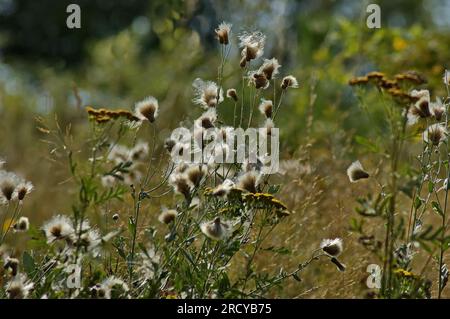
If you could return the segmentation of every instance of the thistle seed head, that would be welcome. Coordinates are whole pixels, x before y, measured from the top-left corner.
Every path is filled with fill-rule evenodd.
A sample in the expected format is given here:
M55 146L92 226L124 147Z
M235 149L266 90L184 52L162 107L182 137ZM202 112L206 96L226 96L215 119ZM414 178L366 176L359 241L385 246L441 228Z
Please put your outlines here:
M347 170L347 174L349 178L350 182L354 183L361 179L366 179L370 176L369 175L364 169L361 164L359 160L357 160L350 165Z
M220 44L227 45L229 44L229 37L231 33L231 29L232 25L228 23L224 22L222 22L215 30L216 36L219 41Z
M267 118L272 118L273 108L273 102L270 100L261 99L261 102L258 107L261 113L262 114Z
M212 221L206 222L201 224L200 226L202 233L211 239L216 240L223 240L229 237L231 226L226 222L222 222L220 218L221 217L217 217Z
M341 238L336 238L334 239L324 239L321 243L320 248L328 255L332 257L337 257L342 253L343 249L343 242Z
M294 76L290 75L288 75L282 79L281 87L284 91L285 90L288 88L298 88L299 85L298 84L297 80Z
M153 123L158 115L159 105L157 99L151 96L150 96L135 104L135 113L138 118L142 121L147 120L151 123Z

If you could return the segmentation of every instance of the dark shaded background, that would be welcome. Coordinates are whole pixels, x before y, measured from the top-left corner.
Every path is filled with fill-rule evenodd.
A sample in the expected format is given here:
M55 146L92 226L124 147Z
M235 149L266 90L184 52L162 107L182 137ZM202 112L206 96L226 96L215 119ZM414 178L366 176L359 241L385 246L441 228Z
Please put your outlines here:
M84 59L86 52L86 43L110 36L135 23L139 28L139 17L149 18L148 24L161 17L180 16L176 24L188 26L200 33L203 42L211 44L213 38L209 30L223 19L254 24L269 24L278 14L277 7L289 7L283 13L285 28L289 33L306 32L312 20L319 19L325 22L334 16L344 16L352 20L360 18L361 1L349 0L333 1L329 0L309 1L274 1L270 2L260 1L211 1L205 0L191 1L170 0L166 1L130 0L42 0L38 1L28 0L0 0L0 33L2 37L1 53L7 57L18 57L31 61L38 59L63 62L69 65L79 63ZM395 1L377 1L382 7L382 17L384 26L403 27L418 24L431 28L442 25L442 10L449 1L397 0ZM66 7L71 3L77 3L82 9L82 28L69 30L66 26ZM157 49L159 44L158 37L151 29L143 41L143 50ZM249 17L246 10L254 6L260 10ZM320 41L320 33L316 39ZM436 10L429 10L433 6Z

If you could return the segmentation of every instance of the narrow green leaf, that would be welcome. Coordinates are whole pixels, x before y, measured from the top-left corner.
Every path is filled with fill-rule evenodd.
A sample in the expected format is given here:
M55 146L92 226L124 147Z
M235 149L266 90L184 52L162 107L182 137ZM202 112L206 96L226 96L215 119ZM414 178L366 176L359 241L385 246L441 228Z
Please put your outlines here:
M33 275L31 274L35 271L36 267L34 260L34 259L29 253L25 251L23 254L23 264L25 272L29 275Z
M443 216L444 215L440 205L438 202L434 201L432 203L433 210L441 216Z
M420 197L416 197L414 200L414 206L416 210L420 208L423 202L423 201Z
M433 192L434 188L434 183L431 181L429 181L428 186L428 192L431 193Z

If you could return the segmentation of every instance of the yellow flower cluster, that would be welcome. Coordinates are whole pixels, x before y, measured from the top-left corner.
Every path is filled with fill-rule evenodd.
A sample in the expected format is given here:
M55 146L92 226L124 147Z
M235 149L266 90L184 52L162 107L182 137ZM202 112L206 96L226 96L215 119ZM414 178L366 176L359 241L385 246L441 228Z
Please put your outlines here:
M230 190L228 197L243 201L249 204L262 208L275 209L278 217L282 217L290 215L290 213L287 209L287 206L278 199L271 194L267 193L249 193L237 188ZM207 187L203 193L207 196L212 195L213 189ZM219 212L223 213L229 210L228 208L224 208Z
M419 279L419 276L416 275L411 272L406 270L402 268L399 268L395 270L394 273L399 275L403 277L415 279Z
M370 82L375 84L379 89L384 89L395 99L402 104L408 104L412 102L416 102L417 98L412 96L406 92L401 89L400 84L403 82L410 82L418 85L422 84L426 82L425 78L417 72L410 71L394 75L394 79L388 79L384 73L373 71L375 72L370 72L363 76L355 77L349 80L349 85L365 85Z
M138 118L131 112L127 110L121 109L113 110L104 108L96 109L90 106L88 106L85 108L88 114L90 119L94 120L98 123L105 123L113 119L121 118L119 117L125 118L131 121L139 121L139 118Z

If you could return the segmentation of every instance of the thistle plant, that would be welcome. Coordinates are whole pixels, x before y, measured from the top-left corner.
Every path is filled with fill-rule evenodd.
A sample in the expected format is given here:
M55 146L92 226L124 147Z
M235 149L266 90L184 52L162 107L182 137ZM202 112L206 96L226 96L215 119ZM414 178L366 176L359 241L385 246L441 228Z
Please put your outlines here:
M2 209L0 223L0 246L4 243L8 235L12 232L26 232L29 228L29 222L27 217L21 216L22 212L23 202L33 189L33 184L14 173L4 170L0 170L0 198ZM5 166L5 161L1 160L0 165Z
M215 81L197 78L193 82L193 104L199 107L191 113L204 110L193 122L192 130L186 127L179 128L184 134L173 134L160 146L158 133L164 126L159 117L165 110L156 97L148 96L129 109L97 108L89 105L85 108L91 128L90 138L81 142L74 140L71 125L63 126L58 119L53 125L38 117L38 128L44 134L53 161L67 164L69 176L64 187L74 190L71 215L58 212L41 226L30 228L30 249L20 257L15 255L14 248L2 251L3 268L9 270L1 275L6 281L0 293L11 298L235 298L261 298L290 278L300 281L301 272L315 261L322 259L331 262L342 272L346 267L339 259L344 246L341 238L327 239L317 244L309 259L298 262L298 267L287 271L281 266L277 273L258 272L255 261L282 220L296 216L276 197L280 187L271 184L270 157L258 147L245 153L242 161L225 161L245 147L245 140L240 144L233 132L235 128L247 129L259 124L263 129L260 138L265 142L276 134L276 116L281 111L283 100L288 91L298 87L297 79L289 74L278 81L281 66L276 58L260 60L264 53L265 36L259 31L242 33L239 37L240 61L233 61L230 56L233 39L230 23L222 23L215 31L220 49L220 61ZM20 217L20 203L32 188L31 184L5 172L0 174L0 187L7 209L5 216L12 215L11 224L14 231L24 231L30 227L27 219ZM239 89L231 87L225 92L223 88L232 81L227 73L229 67L240 69ZM8 233L7 229L1 237L1 244ZM236 151L229 145L236 145Z
M447 183L449 172L449 151L447 138L448 120L448 96L442 101L439 97L432 101L428 90L414 88L425 83L424 77L414 72L408 72L395 75L395 79L389 79L381 72L372 72L364 76L351 79L350 84L357 87L358 96L363 106L367 104L368 91L363 88L371 83L375 86L384 111L389 130L388 136L390 143L385 147L360 139L360 143L377 150L384 160L389 162L387 175L378 173L373 176L366 171L359 161L352 164L347 171L351 182L357 182L373 178L380 190L378 195L358 199L359 205L356 210L364 219L372 217L381 218L385 227L383 240L377 238L372 234L367 234L363 227L362 220L353 220L352 229L360 234L360 241L383 261L383 274L380 296L386 298L431 298L432 292L433 280L436 284L436 297L440 299L447 282L448 273L444 258L449 244L447 210L448 192ZM432 260L437 264L438 273L434 280L427 279L423 274ZM421 150L412 163L409 159L409 150L414 149L414 140L420 140ZM425 255L425 262L421 270L415 273L412 264L413 258L420 260L419 255ZM439 227L433 229L434 212L440 220ZM407 211L403 210L404 197L408 198ZM444 82L448 91L448 82L444 77ZM386 169L384 164L378 170Z

